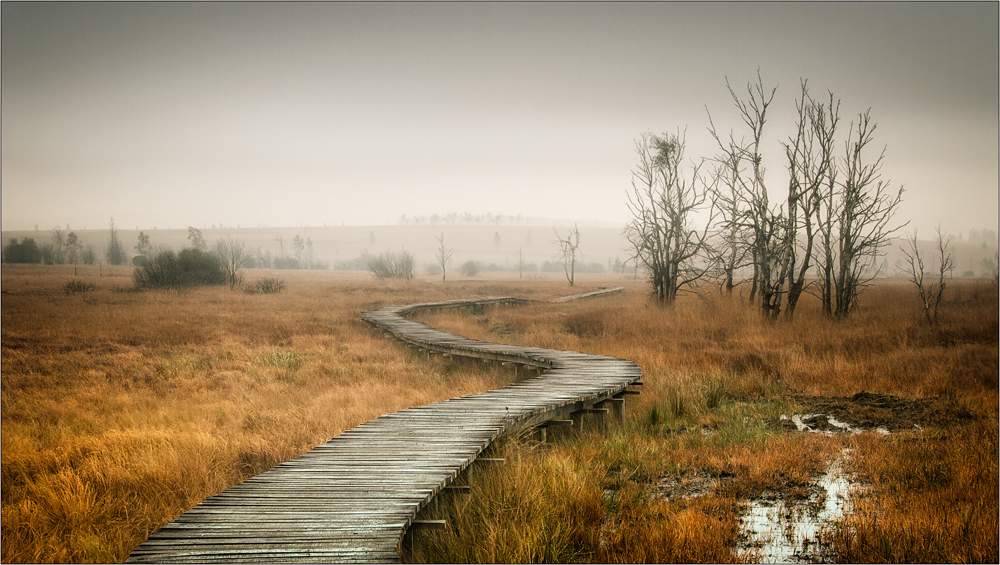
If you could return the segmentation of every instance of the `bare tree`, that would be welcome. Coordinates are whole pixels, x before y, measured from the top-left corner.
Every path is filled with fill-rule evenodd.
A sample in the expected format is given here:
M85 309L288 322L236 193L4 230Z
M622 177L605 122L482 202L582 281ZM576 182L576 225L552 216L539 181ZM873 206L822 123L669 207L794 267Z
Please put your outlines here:
M829 103L816 102L809 96L807 82L803 80L801 84L801 94L796 106L798 115L796 136L784 144L789 168L789 182L784 256L787 305L784 314L786 319L791 320L800 296L805 289L806 279L814 254L814 246L818 229L822 232L821 209L824 195L832 192L836 177L836 165L834 155L834 142L839 116L839 101L829 92ZM821 238L825 243L830 240Z
M711 197L719 219L717 228L706 250L709 257L710 266L709 277L717 281L721 292L729 297L734 289L741 282L737 280L737 272L748 265L749 247L747 243L750 239L743 221L744 214L743 201L739 195L739 181L741 173L741 160L737 154L717 157L713 173L714 180L711 186Z
M554 230L560 250L561 258L565 274L570 286L574 287L576 255L578 250L580 237L576 223L573 228L565 238L561 237L556 229Z
M440 236L436 238L439 244L437 258L439 266L440 264L442 275L442 283L446 284L446 265L452 256L454 251L446 248L444 234L442 231Z
M870 110L859 115L859 119L845 145L844 179L841 185L840 204L837 211L837 263L833 278L835 303L834 316L845 319L856 307L858 296L876 275L880 251L886 247L894 233L906 225L888 227L900 203L904 188L893 191L888 182L881 180L880 173L885 153L884 148L874 161L866 162L863 155L864 150L874 139L875 124L870 120Z
M110 265L124 265L128 258L123 246L120 241L117 229L112 218L110 222L110 231L109 240L105 252L106 259Z
M695 258L707 248L706 237L709 221L701 232L692 227L693 215L705 207L708 191L699 175L700 164L691 166L690 181L685 177L682 168L686 139L678 133L661 137L644 133L636 143L639 165L633 172L632 187L628 204L632 217L626 228L626 235L634 250L633 260L640 262L648 269L656 300L663 304L672 304L680 290L704 276L707 269L695 265Z
M750 131L751 141L738 140L730 133L728 140L722 140L709 114L709 131L719 145L720 153L716 160L726 174L726 182L730 183L732 203L722 205L731 212L722 214L721 231L733 234L739 233L746 238L745 246L754 270L749 298L751 303L759 302L763 316L774 320L781 310L783 277L786 266L785 256L787 248L784 238L787 232L787 221L782 207L772 208L767 191L761 146L764 127L767 121L767 111L774 98L776 87L767 92L759 73L756 84L747 84L747 99L741 99L726 80L727 87L744 124Z
M952 272L954 265L951 246L952 236L943 237L939 226L936 231L936 240L938 267L935 280L926 281L925 264L924 259L919 249L916 229L907 239L907 248L902 251L907 260L911 281L917 289L921 300L926 320L932 325L936 325L938 321L938 309L948 281L952 276Z
M242 281L242 275L239 271L252 257L252 252L243 241L235 240L230 237L220 241L216 245L216 251L222 261L226 275L226 281L229 285L231 290L236 288Z
M523 249L519 247L517 253L518 261L519 279L523 279L524 262L523 255Z
M60 227L56 226L52 231L52 254L53 263L58 264L65 263L66 249L66 235Z
M727 82L727 87L750 137L737 140L732 133L724 141L710 119L710 130L720 149L714 173L718 186L712 197L720 213L712 259L725 290L735 286L733 274L742 257L749 257L753 272L749 301L760 305L763 316L773 319L784 309L786 319L792 318L801 294L807 290L807 275L814 266L819 275L817 285L826 315L845 318L856 308L858 296L878 273L878 260L893 234L903 226L889 226L902 198L903 188L895 190L879 177L885 150L873 161L867 159L866 147L872 143L876 127L868 112L861 113L845 143L846 150L842 162L834 156L840 103L831 92L827 101L820 102L811 97L804 79L796 106L798 112L797 131L783 144L789 173L787 198L776 206L769 203L761 149L762 134L776 89L766 90L758 72L757 82L748 85L746 97L741 99Z
M284 260L285 256L285 240L282 234L278 233L274 239L278 246L279 250L279 258Z

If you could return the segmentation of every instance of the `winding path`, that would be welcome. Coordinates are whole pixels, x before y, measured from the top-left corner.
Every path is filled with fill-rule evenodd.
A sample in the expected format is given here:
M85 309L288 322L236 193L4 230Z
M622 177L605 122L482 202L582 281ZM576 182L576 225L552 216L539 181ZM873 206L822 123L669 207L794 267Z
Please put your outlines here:
M398 547L409 527L428 524L416 520L417 514L460 476L495 439L504 434L538 428L543 436L548 424L582 424L585 414L602 415L610 411L621 417L628 386L640 380L642 371L636 364L619 358L566 351L496 344L445 333L404 316L427 309L503 307L527 302L516 298L484 298L386 307L361 314L363 319L396 339L429 352L521 365L544 373L500 389L407 409L370 420L297 457L203 501L154 533L133 550L127 562L255 562L400 562ZM620 287L573 296L577 298L619 291Z

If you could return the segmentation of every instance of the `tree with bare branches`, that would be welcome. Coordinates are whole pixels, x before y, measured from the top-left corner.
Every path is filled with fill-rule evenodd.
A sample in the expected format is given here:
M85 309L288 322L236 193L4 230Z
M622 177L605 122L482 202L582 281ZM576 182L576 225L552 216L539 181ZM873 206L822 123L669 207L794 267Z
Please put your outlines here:
M839 101L829 92L829 102L817 102L809 95L807 83L804 79L801 83L801 93L796 105L798 115L796 135L784 144L789 170L789 181L784 261L784 286L787 296L784 318L791 320L800 297L806 286L806 278L812 264L817 233L822 232L821 209L824 194L831 193L835 184L837 168L834 154L835 138L839 117Z
M840 103L831 92L827 101L820 102L811 97L804 79L796 106L798 116L796 132L783 144L789 173L787 197L779 204L771 205L765 179L761 146L762 134L776 89L766 89L758 72L756 83L750 83L743 99L726 83L750 139L731 134L723 140L709 114L709 131L719 146L714 175L718 186L712 196L721 218L715 230L716 249L712 259L726 289L734 287L733 274L743 256L748 257L753 270L749 301L760 306L763 317L775 319L784 308L785 319L791 319L802 292L806 292L809 272L814 266L819 276L816 282L826 315L844 319L857 307L857 297L878 273L878 260L893 234L902 227L890 225L902 199L903 187L894 190L880 175L885 149L872 161L865 150L873 141L876 127L868 111L860 114L845 142L845 153L841 161L834 156Z
M632 217L626 228L626 235L634 250L632 259L643 264L649 272L655 298L662 304L673 304L679 291L706 275L707 269L696 264L696 258L707 249L707 233L710 217L701 232L694 228L692 220L695 214L706 207L709 190L700 176L700 164L691 165L690 178L685 176L683 167L686 138L679 133L660 136L645 133L635 142L639 163L632 173L632 190L628 195L628 204Z
M715 159L729 188L731 201L720 205L723 211L719 228L722 232L742 235L753 270L752 284L749 296L750 303L759 303L763 317L774 319L781 310L787 247L784 237L787 231L787 221L782 206L774 207L770 204L766 185L761 144L768 111L777 88L767 90L759 73L757 82L748 84L746 100L741 98L726 80L727 87L743 123L750 132L751 140L737 139L732 133L724 141L709 115L709 132L717 142L720 152Z
M935 241L938 266L935 278L931 280L925 279L929 273L925 273L926 264L919 248L916 229L907 239L907 249L902 250L907 262L907 266L911 277L911 281L917 288L927 322L932 325L936 325L938 321L938 309L948 282L951 278L954 263L951 246L952 236L943 236L939 225L936 231L936 237Z
M441 268L442 278L442 283L446 284L446 265L452 256L454 251L446 248L444 235L442 231L440 237L436 238L439 244L437 256L437 261Z
M559 246L561 259L564 269L565 274L570 286L573 287L575 280L575 269L576 257L580 241L580 236L578 228L575 223L573 228L564 238L559 235L558 230L554 230L556 237L556 242Z
M893 190L889 182L881 179L881 170L885 154L885 147L874 160L866 161L864 151L873 142L876 125L870 118L870 110L861 113L845 144L846 149L844 163L843 180L840 184L840 200L836 215L837 226L837 261L833 279L834 291L834 317L845 318L857 307L857 297L877 274L878 259L894 234L906 224L890 227L892 219L902 200L903 187Z
M239 271L252 257L252 251L248 248L244 242L229 237L216 243L216 251L222 262L226 277L226 281L229 285L231 290L235 289L242 281L242 275Z

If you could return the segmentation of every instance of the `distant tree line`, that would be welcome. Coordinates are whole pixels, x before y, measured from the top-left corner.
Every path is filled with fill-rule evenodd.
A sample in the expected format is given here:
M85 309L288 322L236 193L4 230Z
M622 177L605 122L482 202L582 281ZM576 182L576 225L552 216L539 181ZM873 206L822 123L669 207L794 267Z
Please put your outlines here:
M982 243L990 245L996 244L998 242L996 230L990 229L983 229L981 230L973 229L968 232L967 242L972 243Z
M97 256L92 246L83 246L74 232L70 231L65 231L57 227L52 230L50 241L39 244L32 238L26 237L20 240L12 237L2 248L2 262L9 263L60 264L93 264L97 262Z
M520 214L514 215L505 215L501 213L493 214L494 213L478 214L450 212L443 214L417 215L411 216L403 213L398 220L399 225L426 225L435 226L442 225L453 226L457 225L474 226L499 226L506 225L515 226L530 225L531 219Z

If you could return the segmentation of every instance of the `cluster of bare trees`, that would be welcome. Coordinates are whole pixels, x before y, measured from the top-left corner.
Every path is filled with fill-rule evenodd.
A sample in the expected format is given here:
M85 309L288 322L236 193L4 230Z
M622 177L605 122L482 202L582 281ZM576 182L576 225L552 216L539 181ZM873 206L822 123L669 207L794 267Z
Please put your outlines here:
M645 133L635 144L639 162L633 174L629 205L633 218L626 231L635 253L633 259L648 269L656 299L668 305L691 284L703 278L715 280L726 294L743 282L750 284L748 296L766 318L792 318L802 292L812 292L821 298L826 315L844 319L857 307L857 297L878 273L877 260L901 225L892 225L892 219L902 199L903 187L894 188L880 175L885 153L872 151L876 126L867 110L848 125L841 145L840 101L831 93L822 99L813 98L804 79L796 103L796 132L783 142L788 191L774 202L767 183L762 145L776 88L767 89L759 75L756 83L749 83L743 96L726 84L742 122L742 133L721 134L709 115L709 130L717 145L716 155L684 167L685 136L679 134L659 136ZM750 271L749 279L741 279L738 273ZM696 218L703 227L694 228Z

